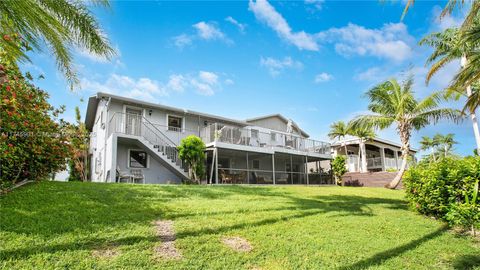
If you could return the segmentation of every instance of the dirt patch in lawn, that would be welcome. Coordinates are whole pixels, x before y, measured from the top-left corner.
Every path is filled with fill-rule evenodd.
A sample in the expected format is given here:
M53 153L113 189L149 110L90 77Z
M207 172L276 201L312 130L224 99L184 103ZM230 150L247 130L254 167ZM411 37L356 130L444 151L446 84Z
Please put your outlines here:
M97 257L95 258L110 259L117 257L120 253L115 246L102 246L104 247L100 247L92 251L92 256Z
M162 243L155 247L155 255L160 258L170 260L177 260L182 258L181 252L175 247L175 243L176 237L173 225L173 221L169 220L159 220L154 222L157 237L159 238Z
M253 248L249 242L245 239L240 237L235 236L233 237L224 237L222 238L222 242L227 246L236 251L241 252L248 252L252 250Z

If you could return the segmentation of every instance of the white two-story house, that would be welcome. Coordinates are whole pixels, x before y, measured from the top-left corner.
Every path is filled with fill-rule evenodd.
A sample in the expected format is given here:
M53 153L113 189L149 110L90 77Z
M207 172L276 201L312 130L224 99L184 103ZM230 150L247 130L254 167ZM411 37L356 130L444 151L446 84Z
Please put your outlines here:
M239 120L166 106L105 93L99 93L89 98L85 122L87 128L91 133L89 153L91 180L97 182L118 182L125 178L131 178L132 182L151 183L180 183L188 178L187 169L178 158L177 147L182 139L189 135L199 136L206 143L206 172L203 182L215 184L327 184L334 183L328 168L321 168L321 164L331 159L330 143L309 139L309 135L292 121L278 114L243 120Z

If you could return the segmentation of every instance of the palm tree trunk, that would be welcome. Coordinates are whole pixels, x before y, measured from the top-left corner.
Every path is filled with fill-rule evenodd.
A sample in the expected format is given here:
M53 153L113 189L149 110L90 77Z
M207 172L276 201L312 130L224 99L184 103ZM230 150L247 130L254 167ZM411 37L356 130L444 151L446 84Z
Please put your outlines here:
M398 186L402 179L402 178L407 166L408 157L410 150L410 133L411 131L409 126L403 123L401 123L397 128L397 129L399 133L402 144L402 163L398 172L394 179L388 184L384 186L387 188L394 189Z
M436 160L435 153L433 148L431 148L432 157L434 162L436 162Z
M470 113L470 117L472 122L472 126L474 131L474 135L476 143L477 153L480 153L480 132L478 122L475 111L471 109ZM472 94L471 86L468 86L467 89L467 97L470 97Z
M401 180L406 169L408 158L408 149L406 152L403 148L402 153L402 162L399 170L397 174L393 180L390 183L385 186L386 188L395 189L399 184Z
M476 143L477 153L480 153L480 133L479 129L478 122L475 111L473 110L470 111L470 116L474 133ZM467 63L467 58L464 54L461 59L461 65L464 69ZM471 85L470 87L470 85L466 87L467 97L468 99L472 94Z

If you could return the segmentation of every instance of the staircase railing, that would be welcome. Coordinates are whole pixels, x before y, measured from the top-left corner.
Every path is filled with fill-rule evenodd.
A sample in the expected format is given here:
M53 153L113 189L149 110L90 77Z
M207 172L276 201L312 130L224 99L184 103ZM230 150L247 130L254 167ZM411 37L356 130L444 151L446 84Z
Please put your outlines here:
M176 144L147 119L141 115L136 114L120 113L115 112L109 122L109 133L120 133L128 135L138 136L142 137L150 143L159 152L163 154L178 166L186 171L187 167L179 157Z

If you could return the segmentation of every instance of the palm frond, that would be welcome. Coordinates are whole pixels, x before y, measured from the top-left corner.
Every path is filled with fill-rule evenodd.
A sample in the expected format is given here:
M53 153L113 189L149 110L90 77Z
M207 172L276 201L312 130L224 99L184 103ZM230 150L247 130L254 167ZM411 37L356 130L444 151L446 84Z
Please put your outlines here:
M395 119L391 117L380 115L361 115L354 118L351 122L351 124L352 128L357 129L379 129L381 130L389 127L394 123Z

